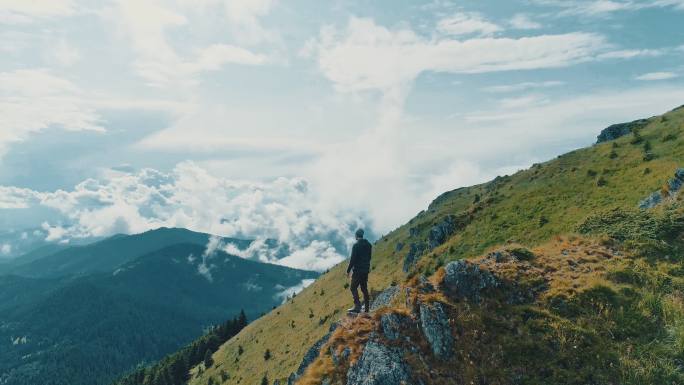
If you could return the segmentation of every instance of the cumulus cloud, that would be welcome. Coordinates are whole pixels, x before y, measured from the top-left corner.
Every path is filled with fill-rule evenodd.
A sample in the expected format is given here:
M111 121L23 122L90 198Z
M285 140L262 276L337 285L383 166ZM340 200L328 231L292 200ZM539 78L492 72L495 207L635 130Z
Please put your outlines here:
M151 169L145 169L138 172L111 172L101 179L88 179L77 185L70 191L37 192L32 190L3 187L4 191L13 192L9 199L4 197L3 205L7 207L29 207L38 205L55 209L65 218L58 223L43 223L50 242L83 237L106 236L118 233L137 233L162 226L182 227L217 235L246 239L258 239L248 250L237 251L213 238L199 264L200 273L211 279L211 257L217 248L243 257L305 269L324 270L343 260L352 237L352 232L366 220L360 212L340 211L318 205L316 196L309 188L308 182L300 178L281 178L268 182L245 182L216 177L190 161L176 165L172 172L164 173ZM286 245L286 249L274 248L266 242L270 239Z
M651 81L666 80L675 78L679 76L678 74L671 72L650 72L652 73L647 73L640 75L635 78L636 80L647 81Z

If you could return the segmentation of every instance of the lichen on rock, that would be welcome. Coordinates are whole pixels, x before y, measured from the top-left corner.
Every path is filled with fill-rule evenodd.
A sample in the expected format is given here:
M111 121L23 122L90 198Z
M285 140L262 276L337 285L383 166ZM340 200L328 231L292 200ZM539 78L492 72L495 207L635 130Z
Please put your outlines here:
M370 340L366 345L361 356L357 362L348 369L347 376L347 385L412 385L410 374L409 367L403 359L401 349L387 346L376 340Z
M440 286L441 290L453 297L467 300L476 303L481 301L483 292L498 287L500 282L491 272L481 269L479 265L462 260L458 260L447 264L444 269L444 276Z
M420 317L420 323L421 329L433 352L436 357L442 360L447 360L453 356L454 346L454 339L452 334L448 316L444 309L444 305L438 302L431 303L421 303L419 307Z

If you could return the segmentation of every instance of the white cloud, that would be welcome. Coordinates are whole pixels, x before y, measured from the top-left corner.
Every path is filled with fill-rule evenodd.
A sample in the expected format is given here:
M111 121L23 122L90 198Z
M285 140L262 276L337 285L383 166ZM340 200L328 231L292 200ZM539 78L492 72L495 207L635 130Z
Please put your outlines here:
M541 82L525 82L513 84L493 86L483 88L484 92L498 93L502 93L515 92L539 88L545 88L556 87L560 86L565 85L565 82L559 81L545 81Z
M556 6L566 9L559 15L605 16L615 12L626 11L636 11L651 8L660 8L671 7L678 10L684 10L684 0L659 0L651 1L629 0L585 0L581 1L577 0L533 0L536 4Z
M11 244L5 243L1 245L0 249L0 253L4 255L8 255L12 252L12 248Z
M14 193L18 198L7 199L6 206L30 207L39 205L52 208L60 212L64 218L58 224L44 223L50 242L78 237L106 236L118 233L137 233L162 226L187 228L212 234L247 239L257 239L252 248L238 253L212 240L198 266L199 272L207 277L211 275L211 257L216 249L224 249L231 254L292 267L324 270L341 261L352 238L352 231L364 221L359 213L334 211L332 207L320 206L314 193L310 191L307 182L299 178L280 178L268 183L242 182L213 176L193 163L180 163L170 174L148 169L135 173L111 172L103 179L89 179L79 184L71 191L60 190L40 193L25 189ZM264 251L267 247L264 239L273 239L287 245L290 251L285 257ZM17 189L4 187L9 192Z
M500 101L501 107L505 109L519 109L525 107L529 107L540 104L545 102L544 98L538 95L528 95L524 96L509 98L505 98Z
M487 38L462 41L446 39L428 41L420 37L410 29L390 30L376 24L370 19L351 18L345 33L341 34L326 28L321 33L318 48L318 60L321 71L342 91L384 90L409 84L422 72L472 73L561 67L589 60L605 47L604 38L598 35L585 33L572 33L557 35L543 35L518 39L504 38Z
M52 50L52 57L59 65L67 67L73 65L81 59L81 54L78 48L69 43L64 39L60 39L57 43Z
M0 158L7 149L9 143L25 140L32 133L53 128L58 128L71 131L90 131L105 132L101 119L94 109L83 99L83 91L68 80L56 76L46 70L18 70L10 72L0 72L0 114L3 118L2 127L0 131Z
M283 303L287 301L287 299L297 294L310 285L315 282L315 279L303 279L302 282L294 286L288 288L284 288L281 286L277 286L276 289L282 290L275 295L275 299L280 299Z
M483 16L477 13L457 13L449 17L439 20L437 24L437 30L442 33L449 35L459 36L464 35L470 35L489 36L501 31L503 29L496 24L486 20Z
M651 81L666 80L675 78L679 76L678 74L671 72L650 72L652 73L647 73L640 75L635 78L637 80L647 81Z
M196 48L192 55L180 55L172 45L167 36L169 31L183 27L191 28L190 20L181 11L158 1L118 0L118 7L102 14L118 26L121 33L132 41L132 46L137 56L134 65L139 75L147 80L149 85L158 86L182 86L195 85L198 81L197 76L200 72L217 70L227 64L260 65L266 61L265 57L238 46L226 44L217 44Z
M529 15L523 14L515 14L510 21L510 26L516 29L527 30L538 29L543 28L541 24L531 19Z
M19 0L0 0L0 23L4 22L9 23L20 23L29 22L37 18L45 18L65 16L75 13L75 6L73 0L57 0L41 1Z
M661 49L642 49L638 50L634 49L629 50L620 50L603 53L597 56L600 59L627 59L637 57L654 57L661 56L666 52Z

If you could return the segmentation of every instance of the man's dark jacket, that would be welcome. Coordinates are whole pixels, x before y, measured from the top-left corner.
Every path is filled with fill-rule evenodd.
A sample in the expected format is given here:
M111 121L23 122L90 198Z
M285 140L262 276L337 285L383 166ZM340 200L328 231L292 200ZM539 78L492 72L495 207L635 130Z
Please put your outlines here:
M359 239L353 246L350 260L348 268L347 273L351 272L352 270L356 273L369 273L370 269L370 263L372 251L372 245L365 239Z

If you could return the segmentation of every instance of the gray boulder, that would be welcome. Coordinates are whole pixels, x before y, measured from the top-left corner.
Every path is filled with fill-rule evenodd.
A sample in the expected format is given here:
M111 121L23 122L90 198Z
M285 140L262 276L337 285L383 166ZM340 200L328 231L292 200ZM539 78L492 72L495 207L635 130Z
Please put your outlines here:
M411 326L411 318L405 315L396 313L386 313L381 316L380 321L382 332L385 337L390 340L398 340L401 336L401 331Z
M454 348L454 339L451 330L448 317L442 304L438 302L429 304L425 303L420 304L420 325L426 339L430 345L433 352L436 357L443 360L447 360L453 356Z
M417 261L426 249L426 245L421 242L416 243L411 243L409 251L406 256L404 260L403 271L408 272L410 268L414 266Z
M400 288L396 285L390 286L384 290L379 294L376 297L371 304L370 310L375 311L380 308L389 305L399 292Z
M453 297L465 299L475 303L479 303L483 292L500 286L500 282L493 274L486 270L482 270L478 265L461 260L448 263L445 267L445 273L444 278L441 284L441 289L449 295Z
M409 368L402 358L401 350L397 348L391 348L380 343L374 340L370 340L366 345L360 358L354 365L350 367L347 373L347 385L412 385L409 372Z
M448 240L451 235L456 231L456 217L453 215L447 215L443 220L431 227L428 237L428 245L431 250L441 245Z
M667 183L668 189L668 193L666 194L670 197L675 197L684 186L684 168L678 168L675 173L673 178L669 179ZM641 209L649 209L657 206L662 203L667 196L663 196L663 193L660 191L656 191L651 194L647 197L640 201L638 207Z
M675 173L674 178L670 179L668 182L668 187L670 195L674 195L681 189L684 184L684 169L682 168L678 168Z
M649 124L647 119L640 119L631 122L625 123L615 124L603 129L597 138L597 144L613 140L631 133L633 130L637 130L644 127Z
M660 204L663 200L662 194L658 191L651 194L640 202L638 206L641 209L649 209L654 207Z

